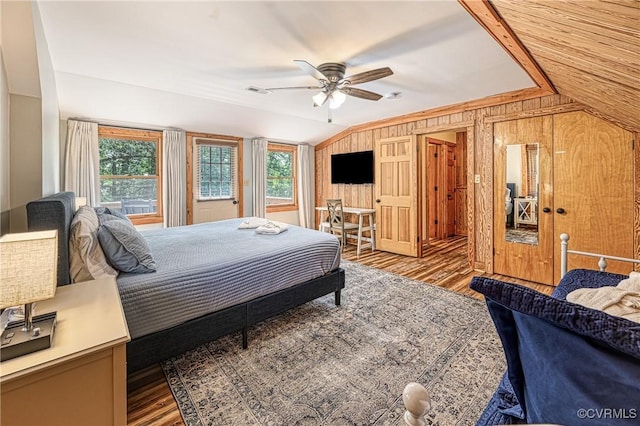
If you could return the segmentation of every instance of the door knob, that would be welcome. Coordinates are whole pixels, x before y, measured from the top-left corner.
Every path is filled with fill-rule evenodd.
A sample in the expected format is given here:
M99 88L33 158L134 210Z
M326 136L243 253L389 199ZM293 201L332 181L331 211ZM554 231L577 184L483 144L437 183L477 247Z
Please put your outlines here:
M548 207L544 207L543 210L544 213L550 213L551 211L552 210Z
M565 214L566 212L563 208L559 208L555 211L559 214Z
M237 200L233 200L233 204L235 205L239 203L238 202Z
M374 200L377 202L375 203L379 203L382 201L379 199Z

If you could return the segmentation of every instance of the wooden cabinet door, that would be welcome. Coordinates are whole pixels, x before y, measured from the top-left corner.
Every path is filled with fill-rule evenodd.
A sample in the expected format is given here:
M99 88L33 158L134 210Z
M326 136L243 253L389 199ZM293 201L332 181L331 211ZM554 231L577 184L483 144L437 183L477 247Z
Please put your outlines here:
M544 214L543 209L553 207L552 177L551 173L552 117L547 116L496 123L494 128L494 269L496 273L551 285L553 281L553 216L550 212ZM538 144L537 237L535 241L525 239L515 232L508 232L509 227L506 221L506 206L507 170L516 175L522 174L523 164L514 165L520 157L520 153L527 144ZM508 145L520 150L508 158L507 151ZM518 192L515 196L524 196L522 187L527 186L520 184L516 186Z
M554 241L556 266L555 271L555 283L560 280L560 233L567 233L570 237L569 248L573 250L586 251L622 257L633 258L634 185L633 180L634 152L631 133L612 124L584 112L574 112L554 116L554 153L553 157L554 183ZM597 259L569 255L568 269L582 268L597 269ZM628 274L630 267L620 262L610 261L606 271Z
M417 139L415 135L380 139L375 142L375 194L376 224L377 228L376 237L376 246L381 250L411 256L418 257L418 245L417 176Z

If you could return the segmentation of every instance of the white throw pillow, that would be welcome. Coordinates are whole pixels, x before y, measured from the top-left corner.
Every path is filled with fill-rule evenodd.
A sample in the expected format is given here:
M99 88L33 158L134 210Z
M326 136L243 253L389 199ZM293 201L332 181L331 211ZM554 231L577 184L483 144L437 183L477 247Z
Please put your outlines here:
M70 259L70 273L72 282L79 282L101 278L110 276L114 277L118 275L118 271L111 267L108 262L98 240L97 234L99 226L99 220L93 208L89 206L81 206L76 213L70 227L69 251Z

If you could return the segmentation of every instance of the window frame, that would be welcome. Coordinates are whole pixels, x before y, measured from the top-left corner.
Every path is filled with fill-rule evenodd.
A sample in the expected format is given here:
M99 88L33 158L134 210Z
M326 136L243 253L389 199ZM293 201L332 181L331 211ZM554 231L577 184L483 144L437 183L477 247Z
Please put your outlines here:
M298 210L297 179L297 146L293 145L275 143L269 142L267 148L267 158L270 152L287 152L292 154L292 174L291 176L293 188L292 194L293 202L285 204L267 205L266 208L268 213ZM269 180L268 171L268 166L267 169L267 180ZM268 157L267 159L267 165L268 163Z
M156 144L156 173L155 178L157 183L156 196L156 212L130 215L127 215L134 225L138 225L163 223L163 205L162 200L163 188L162 183L163 179L162 146L163 133L159 131L126 128L98 125L98 136L99 140L102 138L130 140L136 140L148 142L152 142ZM101 182L103 178L112 179L149 178L144 176L136 176L104 175L100 174L99 178Z

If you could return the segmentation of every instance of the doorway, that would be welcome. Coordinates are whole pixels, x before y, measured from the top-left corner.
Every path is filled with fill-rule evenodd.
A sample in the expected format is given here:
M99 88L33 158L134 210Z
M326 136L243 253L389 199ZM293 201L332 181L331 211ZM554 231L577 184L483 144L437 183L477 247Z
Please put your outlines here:
M420 139L421 165L421 225L421 240L425 249L432 242L442 240L456 236L464 236L468 235L467 212L467 144L466 131L446 131L421 135Z

